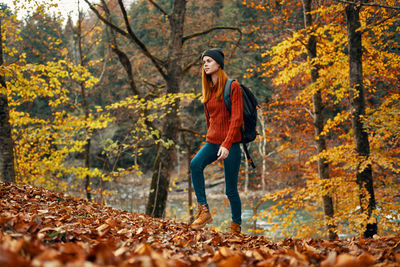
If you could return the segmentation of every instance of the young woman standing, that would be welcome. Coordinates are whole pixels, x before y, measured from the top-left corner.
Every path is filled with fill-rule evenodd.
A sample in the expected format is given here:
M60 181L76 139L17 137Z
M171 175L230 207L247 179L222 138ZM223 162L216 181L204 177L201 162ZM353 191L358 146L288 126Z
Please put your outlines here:
M202 56L203 65L202 70L202 90L207 126L206 142L192 160L190 165L193 184L198 204L198 211L195 221L190 225L194 229L199 229L212 221L212 218L206 198L204 176L203 171L206 166L217 160L224 160L225 191L230 203L232 218L230 229L231 233L238 234L241 230L241 202L238 190L238 175L240 167L241 157L240 140L241 142L241 132L240 128L243 123L243 109L242 92L239 85L236 81L232 82L231 89L231 97L232 109L230 114L226 107L223 98L223 93L226 82L228 78L224 70L224 55L221 49L217 48L205 50Z

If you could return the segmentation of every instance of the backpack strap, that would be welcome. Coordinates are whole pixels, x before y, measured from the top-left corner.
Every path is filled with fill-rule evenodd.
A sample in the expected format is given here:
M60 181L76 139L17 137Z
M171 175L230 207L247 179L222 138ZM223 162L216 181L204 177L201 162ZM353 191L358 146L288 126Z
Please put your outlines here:
M230 79L228 79L225 84L224 91L224 102L230 114L231 112L231 97L230 99L231 91L231 85L234 80ZM255 169L256 167L251 157L246 144L244 141L244 139L243 137L241 142L243 146L243 147L246 157L246 159L251 166ZM241 131L242 137L244 136L244 132L243 125L241 127Z
M228 79L225 84L224 91L224 96L223 96L225 104L229 112L230 114L231 112L231 97L230 99L231 91L231 85L234 80L230 79Z
M249 153L247 146L247 144L242 141L243 149L244 149L247 161L252 167L254 169L256 169L256 167Z

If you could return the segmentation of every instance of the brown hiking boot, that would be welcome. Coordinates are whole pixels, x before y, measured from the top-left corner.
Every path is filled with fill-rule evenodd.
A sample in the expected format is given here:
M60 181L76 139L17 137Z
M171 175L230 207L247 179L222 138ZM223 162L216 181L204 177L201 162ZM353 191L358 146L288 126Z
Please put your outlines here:
M191 224L191 227L194 229L199 229L204 227L207 223L211 223L212 221L211 213L210 212L206 205L200 205L199 203L198 208L198 212L196 216L196 220Z
M234 234L236 235L241 233L241 228L240 224L234 223L236 222L231 222L231 225L226 229L230 229L229 233Z

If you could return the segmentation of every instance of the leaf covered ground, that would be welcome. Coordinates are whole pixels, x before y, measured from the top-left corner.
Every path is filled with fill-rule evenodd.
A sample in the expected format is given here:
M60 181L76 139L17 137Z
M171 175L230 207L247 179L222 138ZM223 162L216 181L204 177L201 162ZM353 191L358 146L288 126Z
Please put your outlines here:
M296 239L288 239L275 243L263 237L244 235L237 236L209 230L192 230L187 223L178 222L165 219L158 219L113 208L27 185L0 183L0 266L44 266L48 267L59 266L207 266L322 266L400 266L400 236L389 236L372 239L355 238L348 240L331 241L315 239L300 240Z

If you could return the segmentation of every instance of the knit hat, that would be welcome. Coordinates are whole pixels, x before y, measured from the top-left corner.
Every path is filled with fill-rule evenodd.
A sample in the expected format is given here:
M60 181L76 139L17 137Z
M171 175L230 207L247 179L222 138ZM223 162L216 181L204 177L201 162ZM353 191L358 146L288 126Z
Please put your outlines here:
M222 69L224 68L224 53L223 53L221 48L212 48L208 50L206 50L204 51L201 58L202 60L204 56L208 56L212 58L219 64Z

